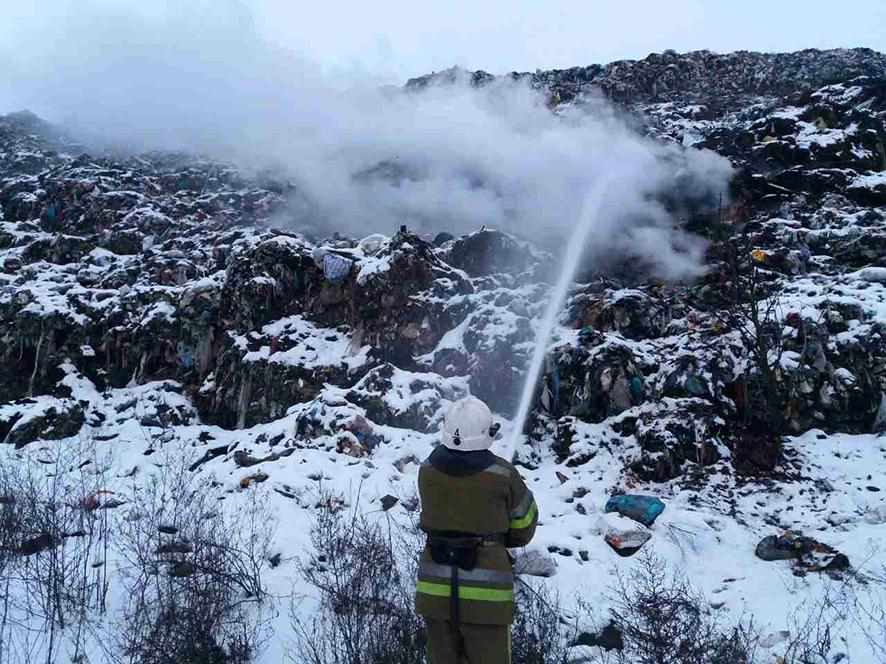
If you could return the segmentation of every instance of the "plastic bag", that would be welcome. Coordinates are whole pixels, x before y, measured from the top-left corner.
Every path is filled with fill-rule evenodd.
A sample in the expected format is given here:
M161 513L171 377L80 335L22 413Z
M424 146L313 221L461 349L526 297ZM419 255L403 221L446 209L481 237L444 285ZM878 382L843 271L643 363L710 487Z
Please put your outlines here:
M350 260L332 253L327 253L323 258L323 269L325 278L332 283L339 283L344 281L348 276L351 270L353 264Z
M633 495L620 495L611 497L606 503L605 512L616 512L648 527L652 525L665 508L665 504L657 498L651 496Z

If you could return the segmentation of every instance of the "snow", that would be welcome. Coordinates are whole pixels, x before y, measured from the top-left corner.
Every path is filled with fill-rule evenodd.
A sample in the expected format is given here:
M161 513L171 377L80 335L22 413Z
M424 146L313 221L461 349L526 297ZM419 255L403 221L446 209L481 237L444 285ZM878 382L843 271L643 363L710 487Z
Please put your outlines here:
M360 268L356 280L359 285L365 285L369 280L390 270L392 257L393 256L389 255L380 258L376 257L370 257L362 259L359 264Z
M354 349L352 336L335 330L320 328L300 316L292 316L278 320L263 327L262 332L265 336L283 338L294 344L290 349L272 352L270 345L263 345L257 350L246 352L242 359L247 362L267 361L273 363L312 369L345 365L349 370L366 364L369 345ZM249 346L248 336L240 336L234 339L235 345L245 351Z
M805 111L804 107L789 106L778 110L772 113L771 117L778 119L799 120L802 115Z
M169 303L164 301L160 301L152 305L146 309L142 317L141 325L147 325L156 319L168 322L174 321L176 312L175 307Z
M871 567L886 561L881 545L886 533L886 485L870 470L886 464L886 439L871 435L829 435L816 430L786 442L804 468L793 482L739 484L723 465L702 488L685 476L662 484L638 484L621 470L641 452L634 438L617 436L610 422L579 425L573 455L588 459L574 468L553 459L548 439L536 448L524 442L518 451L519 460L535 455L536 463L519 466L541 509L537 538L525 551L540 557L552 555L557 575L538 582L560 593L567 617L573 614L577 597L591 598L601 620L607 615L609 589L615 574L636 570L638 559L619 557L604 539L604 524L635 528L635 524L601 512L614 489L657 496L667 504L664 512L649 530L651 537L643 548L684 574L732 618L752 616L775 650L780 632L794 629L788 620L794 610L814 601L829 588L839 590L842 584L825 576L794 577L788 562L761 562L753 554L760 537L788 528L799 530L839 549L860 565ZM315 400L292 407L282 419L233 432L195 420L165 429L148 424L162 406L191 412L189 400L174 383L156 383L101 392L68 364L64 381L74 399L87 404L88 438L36 443L18 451L0 445L0 461L53 463L88 448L94 462L82 470L100 479L103 490L126 496L133 472L142 482L179 454L194 462L210 447L228 446L229 452L206 463L196 471L206 484L218 482L225 509L242 510L255 494L267 498L280 523L271 548L284 556L281 566L266 571L266 582L275 597L274 637L261 654L260 664L285 660L289 630L288 596L299 582L295 558L307 552L309 528L321 491L342 494L349 508L380 516L380 498L391 493L402 500L383 516L404 524L414 517L402 504L415 495L418 464L431 450L437 435L375 424L371 427L384 441L364 459L337 452L337 435L322 434L308 441L295 439L296 421L310 412L332 430L366 412L348 403L342 389L326 388ZM295 315L263 326L259 337L276 336L296 343L291 350L270 354L268 346L245 354L249 360L283 361L307 368L341 363L352 340L351 335L317 326ZM464 380L396 370L383 400L393 411L402 412L435 396L438 390L452 398L467 387ZM0 418L19 408L32 418L56 402L43 396L30 405L4 405ZM269 461L240 469L231 460L235 449ZM815 287L815 295L797 299L810 307L832 296ZM109 596L111 615L125 601L116 585ZM125 563L112 549L105 564L120 571ZM242 488L245 480L261 470L268 481ZM447 340L445 347L460 345L466 326ZM854 634L847 648L861 651L860 635ZM814 290L810 279L797 283L800 291ZM245 351L251 341L244 335L235 341ZM840 285L851 289L856 280L848 276ZM274 457L281 449L295 449L291 455ZM615 298L633 294L623 290Z
M873 189L881 187L886 187L886 171L882 171L863 175L859 175L855 177L849 186L854 189Z
M814 145L818 147L826 147L844 142L857 133L857 124L852 124L846 129L819 129L814 123L798 122L799 131L796 137L796 142L798 146L807 149Z

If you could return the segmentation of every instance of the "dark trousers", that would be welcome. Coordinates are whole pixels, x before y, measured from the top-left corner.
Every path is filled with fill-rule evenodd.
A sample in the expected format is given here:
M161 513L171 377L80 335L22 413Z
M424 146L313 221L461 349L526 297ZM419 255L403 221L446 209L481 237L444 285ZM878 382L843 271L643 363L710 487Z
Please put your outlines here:
M427 654L429 664L511 664L511 625L492 625L460 624L457 633L448 621L426 619L428 642ZM459 659L459 638L464 641L464 655Z

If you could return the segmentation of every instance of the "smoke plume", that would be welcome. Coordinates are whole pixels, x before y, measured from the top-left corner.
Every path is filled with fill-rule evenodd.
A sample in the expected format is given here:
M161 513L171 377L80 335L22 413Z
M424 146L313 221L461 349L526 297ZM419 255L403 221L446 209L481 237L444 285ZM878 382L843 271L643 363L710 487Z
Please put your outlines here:
M634 132L601 100L589 112L571 108L552 114L543 95L525 85L504 80L477 90L463 81L414 93L365 81L329 77L320 68L263 40L246 6L233 0L152 3L48 0L32 8L12 9L0 38L0 113L26 107L101 146L136 151L159 148L196 151L254 168L277 167L294 183L296 192L287 221L297 228L324 228L354 234L389 231L404 223L425 232L465 232L487 225L536 239L566 237L576 222L588 191L604 175L614 184L607 190L607 217L591 242L594 253L630 252L641 255L664 277L688 276L699 270L702 245L675 229L674 215L660 204L661 195L678 191L697 201L716 201L725 190L731 170L727 161L709 152L658 144Z

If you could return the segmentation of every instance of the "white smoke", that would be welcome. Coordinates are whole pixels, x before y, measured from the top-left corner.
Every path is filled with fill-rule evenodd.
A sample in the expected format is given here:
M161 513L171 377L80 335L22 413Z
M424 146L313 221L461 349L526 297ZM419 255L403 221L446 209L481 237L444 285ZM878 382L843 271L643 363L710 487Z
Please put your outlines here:
M616 184L608 190L607 209L613 211L591 242L595 253L629 252L644 257L663 277L681 277L698 271L703 246L674 229L675 219L657 201L658 196L678 190L714 202L725 190L731 170L727 161L709 153L658 144L633 132L602 102L590 114L576 111L552 115L543 95L522 84L503 81L477 91L464 82L415 94L367 82L328 77L320 68L266 43L256 31L247 7L233 0L143 3L93 0L47 0L30 9L13 10L0 39L0 111L27 108L104 144L136 150L164 148L195 150L256 168L271 165L283 169L298 191L290 214L293 225L320 225L345 232L389 231L403 223L427 231L466 232L486 224L534 238L565 237L576 221L590 187L604 175Z

